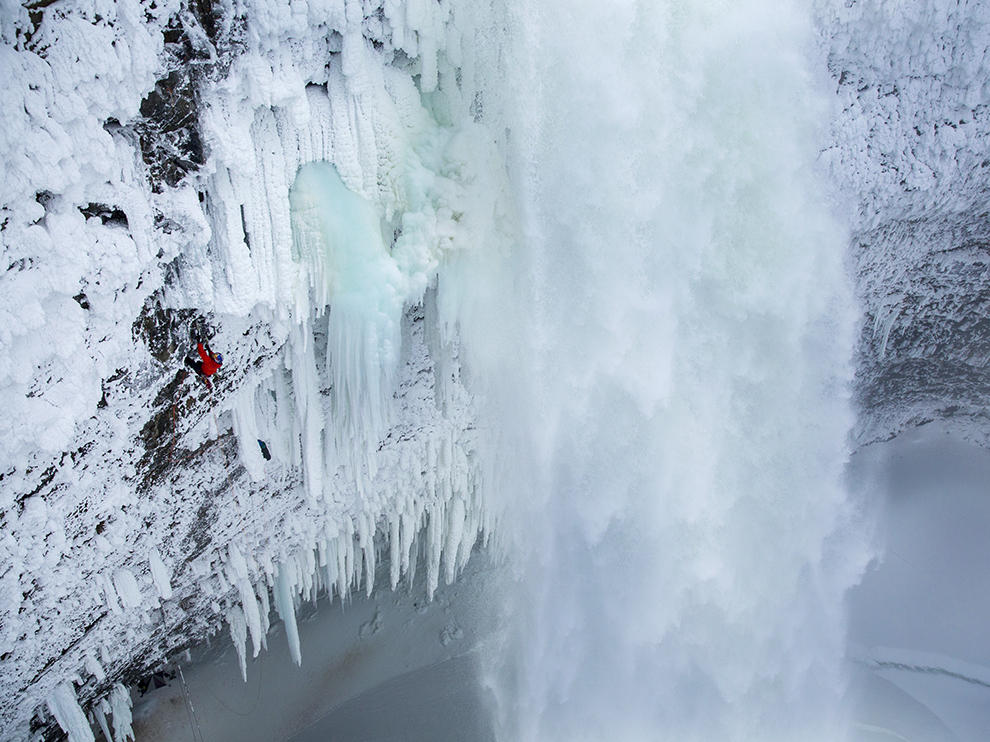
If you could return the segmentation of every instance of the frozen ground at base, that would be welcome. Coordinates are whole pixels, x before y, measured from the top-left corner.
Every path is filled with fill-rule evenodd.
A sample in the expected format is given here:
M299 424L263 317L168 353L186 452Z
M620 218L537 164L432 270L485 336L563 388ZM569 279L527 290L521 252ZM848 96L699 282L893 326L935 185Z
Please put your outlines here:
M990 451L952 437L932 424L889 442L866 447L853 458L850 481L881 508L883 558L850 593L850 655L855 667L850 695L856 700L856 742L878 742L903 738L912 742L979 742L990 739L990 643L985 632L990 606L987 576L990 572L990 543L985 524L990 522L990 500L986 487L990 479Z
M193 710L191 713L178 675L168 686L151 691L134 704L134 734L139 742L192 742L214 740L315 742L329 740L416 740L485 742L494 739L485 693L478 679L477 654L493 627L494 612L489 601L499 575L486 554L475 554L456 584L440 588L433 602L426 602L422 584L394 592L379 590L372 597L357 596L344 606L320 601L316 609L302 609L299 624L302 666L294 665L281 623L268 638L270 648L248 663L248 683L241 682L237 654L223 636L182 671Z

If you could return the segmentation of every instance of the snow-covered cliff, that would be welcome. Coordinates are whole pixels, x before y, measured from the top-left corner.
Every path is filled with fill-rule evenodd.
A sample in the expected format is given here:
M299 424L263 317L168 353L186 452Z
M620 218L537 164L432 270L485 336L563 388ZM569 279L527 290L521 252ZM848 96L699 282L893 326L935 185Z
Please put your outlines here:
M990 71L990 10L980 2L941 3L916 1L905 3L846 2L821 4L821 30L828 46L828 62L841 110L833 122L833 141L821 154L848 197L854 231L851 253L864 315L857 357L858 392L862 410L855 434L860 443L889 438L902 430L934 420L949 419L957 432L984 445L987 441L986 389L990 341L987 313L990 308L990 225L987 208L990 122L988 78Z
M295 600L324 591L372 590L377 556L387 549L393 588L403 574L425 568L429 592L453 575L491 525L479 499L476 410L462 382L452 308L462 299L444 287L443 273L465 252L490 250L505 238L504 191L462 48L480 43L450 3L165 3L157 2L6 3L0 17L4 76L11 93L3 98L2 274L2 477L1 737L16 738L58 722L75 740L88 738L77 703L126 730L123 684L135 682L176 651L224 628L255 655L264 644L271 606L291 627ZM182 363L201 339L225 356L211 393Z

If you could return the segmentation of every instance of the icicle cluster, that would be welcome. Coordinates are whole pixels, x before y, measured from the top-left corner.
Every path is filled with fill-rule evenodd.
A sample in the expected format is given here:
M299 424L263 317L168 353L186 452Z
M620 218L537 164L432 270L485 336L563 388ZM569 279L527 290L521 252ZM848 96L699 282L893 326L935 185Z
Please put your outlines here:
M479 468L471 434L465 430L468 420L444 420L434 405L435 421L441 428L427 435L389 442L367 460L378 468L361 467L355 476L344 476L345 466L314 493L309 477L300 486L307 494L307 515L293 514L280 527L293 534L286 541L313 545L299 550L246 549L233 542L206 570L219 569L238 597L225 612L232 639L238 651L242 674L246 677L246 643L250 637L253 657L265 646L271 606L284 623L293 659L301 664L301 653L295 623L296 604L327 594L345 599L351 590L362 588L368 595L374 589L382 545L388 548L389 587L395 588L404 574L412 582L419 561L425 569L428 596L432 596L442 578L449 583L466 561L479 536L491 532L490 512L484 506ZM280 428L252 417L253 411L244 405L236 416L252 433L267 436L274 461L283 460L293 466L304 466L302 422ZM292 400L279 400L279 391L261 388L259 395L295 412ZM283 394L291 387L286 374L280 387ZM464 404L451 399L449 406L455 410ZM316 471L323 477L322 465Z
M497 250L506 239L503 172L492 134L476 122L472 71L462 52L466 22L459 27L448 2L383 6L382 29L370 29L360 3L347 2L325 8L310 6L296 19L301 34L324 39L302 53L284 47L285 27L251 19L265 67L251 54L236 59L229 77L203 98L202 131L214 159L204 198L212 235L207 256L183 255L168 299L177 306L210 304L220 313L265 321L282 349L274 361L249 374L229 404L240 459L255 487L263 487L273 468L300 472L306 508L284 517L281 548L238 541L203 568L237 591L225 614L245 677L248 639L254 657L264 647L271 603L284 623L294 659L302 662L294 616L298 600L313 600L321 590L344 597L354 588L374 589L379 547L387 547L391 588L422 561L430 596L442 578L450 582L491 523L483 502L470 401L460 381L453 330L460 298L445 292L444 272L456 265L459 252ZM432 369L432 389L413 400L399 388L422 383L408 378L412 356ZM409 321L409 308L428 304L425 331ZM375 49L368 34L380 33L386 49ZM265 441L273 461L266 464L257 441ZM382 64L388 57L410 60L405 64Z
M119 683L114 685L108 697L95 704L89 719L80 706L71 683L63 681L49 697L47 703L48 708L60 726L66 733L70 742L95 742L90 720L94 718L107 742L123 742L134 739L131 710L132 702L130 694L126 688ZM108 715L112 720L112 734L108 720Z
M419 532L430 595L442 576L451 581L487 524L469 424L445 416L463 402L450 396L463 393L448 337L456 302L430 299L433 324L426 331L440 409L431 429L408 440L392 435L398 428L423 425L423 416L413 420L398 388L409 350L402 323L409 307L420 303L459 250L480 250L505 239L503 190L492 136L467 113L472 91L461 67L461 38L446 3L385 8L391 46L417 61L413 70L386 65L368 40L359 3L346 3L318 23L331 23L341 33L340 47L306 57L290 56L277 44L284 27L269 39L271 69L258 71L254 57L238 58L229 78L209 96L201 120L216 166L205 193L212 235L208 260L184 256L170 299L178 305L207 302L223 312L265 319L284 346L275 364L247 377L230 407L241 461L253 481L263 483L267 469L256 441L265 441L275 463L300 471L308 509L330 513L316 528L295 519L295 542L312 546L275 555L229 546L223 571L240 600L226 611L231 635L240 652L242 673L247 673L244 647L249 636L256 656L267 632L269 591L285 626L294 658L301 661L294 616L296 602L324 589L342 596L362 582L370 594L376 577L376 531L388 546L391 587L416 567Z

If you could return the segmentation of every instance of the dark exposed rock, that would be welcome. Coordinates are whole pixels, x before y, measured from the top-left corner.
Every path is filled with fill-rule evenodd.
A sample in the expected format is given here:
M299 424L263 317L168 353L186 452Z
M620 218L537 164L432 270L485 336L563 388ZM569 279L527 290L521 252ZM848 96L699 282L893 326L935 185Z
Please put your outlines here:
M205 327L205 321L194 309L171 309L163 306L160 292L149 298L132 327L133 335L144 340L152 356L163 364L176 364L176 351L180 350L184 353L188 348L193 322L197 323L200 328Z
M28 15L31 28L19 29L19 33L22 37L26 46L31 49L31 42L34 35L41 24L44 14L45 9L54 4L58 0L28 0L22 4L28 11Z
M50 191L46 190L36 192L35 200L48 211L51 209L51 205L58 197Z
M148 166L153 190L158 193L167 187L175 187L190 173L196 171L205 163L207 156L199 129L197 85L203 77L226 72L240 45L239 40L245 31L245 18L222 19L223 8L210 0L188 0L187 10L171 17L163 30L164 56L168 73L156 82L154 89L143 100L140 107L141 118L133 125L139 136L142 158Z
M142 157L149 168L153 188L159 193L164 185L174 188L191 171L198 169L205 161L205 155L198 129L198 118L196 94L190 74L187 70L175 70L157 82L154 88L142 102L140 109L142 118L136 127L139 133Z
M191 4L191 9L195 15L209 39L213 42L217 42L217 18L218 14L213 0L194 0Z
M87 218L98 217L102 224L110 224L128 227L128 220L126 215L121 209L103 204L97 203L90 203L83 207L79 207L79 211Z
M965 213L891 222L858 237L857 263L864 317L858 349L857 396L862 413L857 433L861 443L888 438L906 428L941 418L977 430L986 422L990 385L990 219L987 214Z

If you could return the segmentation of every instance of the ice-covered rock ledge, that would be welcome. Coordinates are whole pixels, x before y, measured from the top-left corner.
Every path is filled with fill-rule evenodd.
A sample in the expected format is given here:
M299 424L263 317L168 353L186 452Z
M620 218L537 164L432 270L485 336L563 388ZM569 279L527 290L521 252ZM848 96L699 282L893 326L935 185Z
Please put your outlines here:
M243 654L260 651L274 610L293 637L294 605L322 591L370 590L381 549L389 550L392 586L420 563L430 589L454 574L492 524L481 493L483 450L473 398L462 381L456 326L465 299L454 276L473 255L494 252L510 237L500 167L471 75L483 42L450 3L291 2L86 2L3 4L0 55L9 93L2 100L0 212L4 272L0 274L0 387L5 413L0 420L0 659L0 738L19 739L61 728L74 740L92 739L91 725L125 738L129 730L128 686L191 643L226 629ZM193 336L208 336L226 360L211 393L182 367ZM273 458L264 461L258 441L264 440Z
M990 7L974 0L948 4L934 0L913 0L895 5L870 2L819 2L820 22L841 111L834 120L833 143L821 156L831 167L855 217L851 254L864 314L857 357L857 387L862 410L855 436L861 444L887 439L910 427L945 419L958 434L986 446L990 441L987 411L990 348L990 211L987 207L990 190L990 91L985 84L990 74Z

